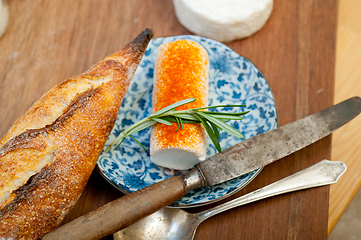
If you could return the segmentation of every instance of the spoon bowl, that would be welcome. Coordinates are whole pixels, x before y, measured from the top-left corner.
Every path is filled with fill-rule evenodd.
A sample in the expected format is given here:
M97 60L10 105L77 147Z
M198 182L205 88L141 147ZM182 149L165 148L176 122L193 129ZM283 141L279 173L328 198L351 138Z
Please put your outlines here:
M183 210L175 208L162 208L162 209L132 225L114 234L114 239L121 240L133 240L140 239L144 240L165 239L173 240L180 239L192 239L192 236L200 222L198 224L196 214L191 214Z

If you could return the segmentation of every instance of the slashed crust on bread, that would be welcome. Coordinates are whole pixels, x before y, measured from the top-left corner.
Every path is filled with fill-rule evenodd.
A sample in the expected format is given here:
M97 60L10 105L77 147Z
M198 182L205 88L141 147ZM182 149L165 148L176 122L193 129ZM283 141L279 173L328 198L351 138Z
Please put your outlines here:
M20 118L15 122L13 126L0 141L0 237L20 239L38 239L58 226L70 208L74 205L84 188L116 120L119 108L137 67L153 34L152 30L146 29L119 52L109 56L81 75L71 78L55 86L39 100Z

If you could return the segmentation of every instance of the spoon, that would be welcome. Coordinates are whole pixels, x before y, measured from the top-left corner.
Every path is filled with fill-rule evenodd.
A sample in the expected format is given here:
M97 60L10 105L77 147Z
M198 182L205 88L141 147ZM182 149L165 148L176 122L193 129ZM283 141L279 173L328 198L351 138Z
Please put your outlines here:
M326 185L336 183L340 177L346 170L346 165L342 162L324 160L290 176L273 183L262 188L210 209L198 213L192 214L178 208L164 208L126 228L114 234L114 240L136 240L140 239L145 240L176 240L180 239L185 240L190 240L194 237L197 227L205 220L217 214L230 209L253 202L273 196L304 189Z

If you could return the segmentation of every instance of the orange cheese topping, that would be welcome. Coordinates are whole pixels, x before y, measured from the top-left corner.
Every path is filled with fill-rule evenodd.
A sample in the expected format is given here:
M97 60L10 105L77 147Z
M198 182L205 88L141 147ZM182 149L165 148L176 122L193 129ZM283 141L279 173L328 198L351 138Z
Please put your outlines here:
M178 107L177 110L181 110L207 106L208 98L208 55L205 49L200 45L194 42L186 40L180 40L162 45L158 48L154 71L153 104L153 112L157 111L169 105L181 100L189 98L197 98L194 102ZM179 149L194 153L200 160L204 160L206 153L206 132L201 124L184 124L184 129L180 129L176 132L178 125L174 122L172 127L162 124L156 124L152 127L151 142L151 156L157 151L168 149Z

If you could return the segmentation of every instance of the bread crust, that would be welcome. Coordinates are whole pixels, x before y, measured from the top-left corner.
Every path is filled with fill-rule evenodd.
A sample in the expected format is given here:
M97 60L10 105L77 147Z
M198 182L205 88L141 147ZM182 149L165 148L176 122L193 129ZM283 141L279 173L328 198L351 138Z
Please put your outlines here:
M3 195L3 200L0 204L0 237L20 239L39 239L44 235L58 227L66 214L79 198L95 166L97 160L102 151L107 138L116 120L118 111L136 69L153 34L152 29L146 29L120 51L107 57L84 73L63 82L54 87L42 97L20 118L16 122L0 141L0 191ZM9 197L4 193L7 188L11 192ZM23 185L13 187L22 181Z

